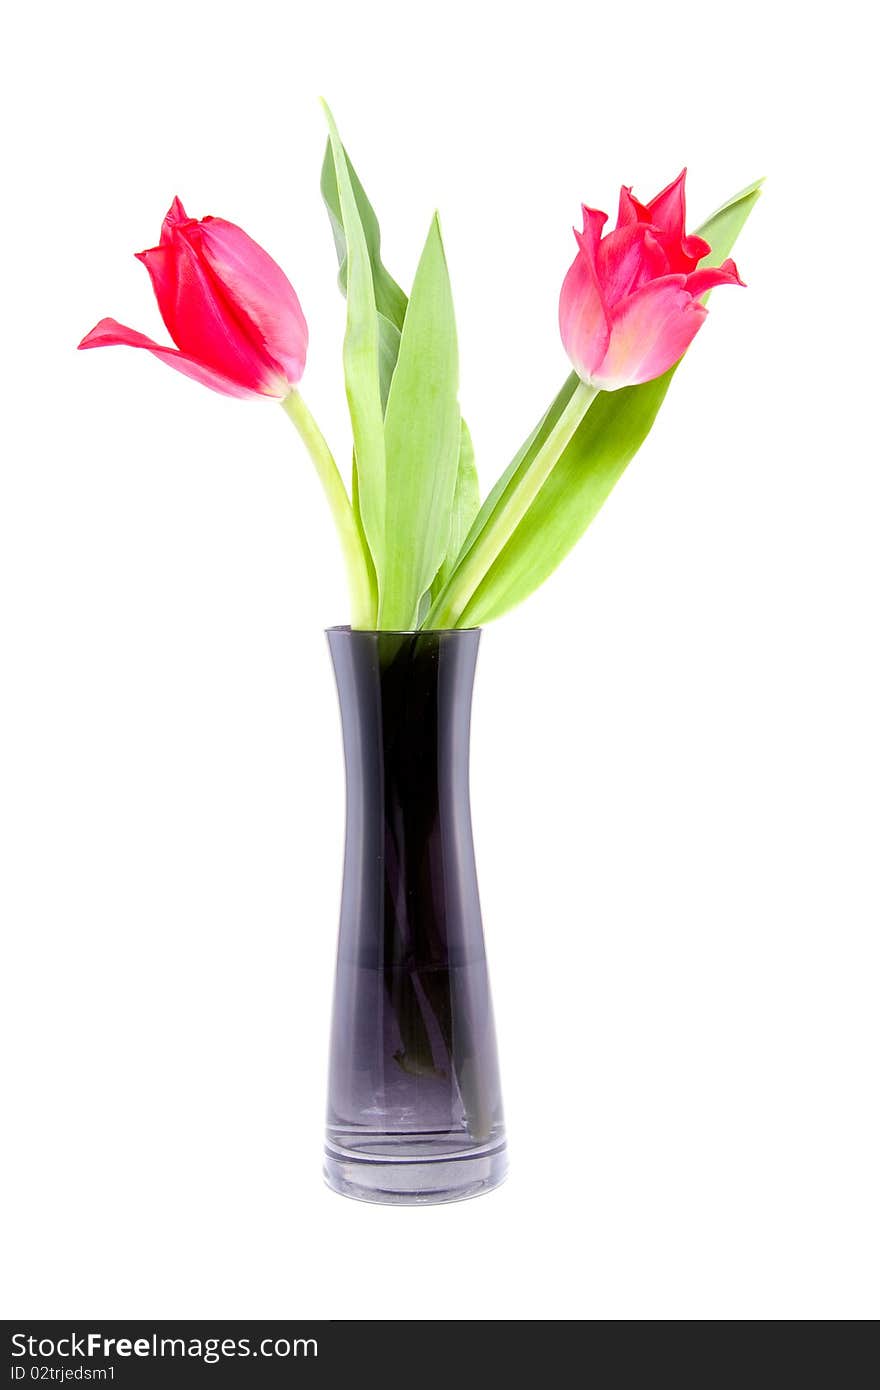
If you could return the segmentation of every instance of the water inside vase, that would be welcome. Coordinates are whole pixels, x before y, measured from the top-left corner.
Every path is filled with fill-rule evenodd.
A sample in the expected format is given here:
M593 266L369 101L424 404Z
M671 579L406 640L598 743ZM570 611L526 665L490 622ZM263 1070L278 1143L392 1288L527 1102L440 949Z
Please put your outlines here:
M347 1150L378 1155L460 1152L481 1148L503 1131L501 1099L486 959L464 965L413 969L403 965L381 968L359 966L340 959L337 971L334 1036L336 1040L332 1061L327 1137Z

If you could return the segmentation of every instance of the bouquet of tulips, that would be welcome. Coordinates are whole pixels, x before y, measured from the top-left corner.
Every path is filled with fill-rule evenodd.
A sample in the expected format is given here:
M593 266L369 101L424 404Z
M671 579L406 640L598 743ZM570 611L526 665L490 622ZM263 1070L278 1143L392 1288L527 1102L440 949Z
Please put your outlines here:
M347 824L328 1097L325 1173L332 1188L347 1195L380 1202L445 1202L488 1190L506 1174L506 1142L466 784L470 695L480 626L508 610L542 583L583 533L650 430L678 363L707 316L706 296L716 286L742 284L729 253L759 194L758 184L740 192L691 235L685 229L685 173L645 204L622 188L616 227L606 233L606 214L585 206L575 257L561 285L558 327L574 371L482 503L470 435L458 405L458 356L452 294L438 219L433 217L409 297L383 265L378 221L328 112L329 140L320 181L334 236L346 309L343 362L353 441L350 489L300 392L309 338L296 292L277 263L240 228L220 218L191 219L176 198L163 224L159 245L142 253L173 348L104 318L79 346L122 344L143 348L197 381L229 395L275 397L297 429L319 475L340 539L351 595L351 628L328 631L339 694L346 759Z
M321 183L339 259L339 283L348 303L342 361L354 443L350 490L299 390L306 363L308 331L296 292L277 263L240 228L218 217L190 218L176 197L164 221L158 246L141 253L174 347L162 345L106 317L81 341L80 348L122 344L146 349L187 376L227 395L275 397L295 425L315 465L335 522L348 574L353 629L406 630L480 626L519 603L551 573L583 533L648 433L682 356L707 316L706 296L716 286L742 284L729 253L759 194L759 182L743 190L690 235L685 229L685 173L645 205L622 187L616 227L606 233L607 214L584 206L576 256L562 283L558 314L562 340L574 370L482 504L470 435L458 405L458 360L453 302L438 218L432 219L409 299L381 261L379 223L327 110L330 132Z

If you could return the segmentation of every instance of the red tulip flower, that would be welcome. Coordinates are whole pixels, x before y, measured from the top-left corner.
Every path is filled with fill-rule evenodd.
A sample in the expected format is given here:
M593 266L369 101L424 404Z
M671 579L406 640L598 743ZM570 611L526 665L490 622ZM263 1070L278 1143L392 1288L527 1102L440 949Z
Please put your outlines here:
M559 320L563 343L577 374L590 385L608 391L649 381L663 374L681 357L708 314L700 299L709 289L722 284L742 284L733 260L728 259L718 268L697 268L711 249L707 242L685 232L685 171L645 206L635 199L630 188L621 188L617 227L605 236L601 234L608 215L583 206L583 232L574 231L579 251L565 278L560 295Z
M176 347L164 346L110 318L102 319L79 345L81 349L121 344L145 349L184 374L226 395L284 397L298 384L304 371L309 332L295 291L277 263L238 226L219 218L190 219L176 197L163 223L159 245L136 255L148 270L162 317Z

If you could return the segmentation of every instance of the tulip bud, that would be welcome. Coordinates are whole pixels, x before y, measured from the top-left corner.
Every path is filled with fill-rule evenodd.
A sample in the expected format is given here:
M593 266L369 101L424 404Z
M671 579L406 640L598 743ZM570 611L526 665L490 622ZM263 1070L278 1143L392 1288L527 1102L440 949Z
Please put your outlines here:
M708 314L700 299L709 289L722 284L742 284L734 262L728 259L718 268L696 268L711 249L701 238L685 234L685 171L645 207L634 198L630 189L622 188L616 229L603 236L606 213L583 207L583 230L575 233L579 251L565 278L559 304L560 331L567 354L580 378L594 387L609 391L649 381L663 374L681 357Z
M145 348L180 372L224 394L242 397L258 395L282 398L300 381L304 370L309 334L295 290L276 262L238 226L219 218L190 219L176 197L163 223L159 246L137 254L148 270L162 317L177 348L166 347L110 318L102 319L79 345L80 349L119 344Z

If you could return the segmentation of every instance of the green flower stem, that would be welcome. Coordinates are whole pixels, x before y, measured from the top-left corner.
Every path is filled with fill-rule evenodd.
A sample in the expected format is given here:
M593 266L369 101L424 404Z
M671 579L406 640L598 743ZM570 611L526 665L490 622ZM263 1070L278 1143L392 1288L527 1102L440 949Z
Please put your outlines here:
M484 526L478 537L437 598L424 623L424 628L450 628L458 625L479 585L509 541L578 428L598 393L598 389L581 381L548 437L516 484L510 488Z
M281 402L282 407L296 428L313 462L331 510L345 561L351 601L351 623L354 628L372 628L374 621L373 604L368 564L348 493L328 444L299 392L294 388Z

